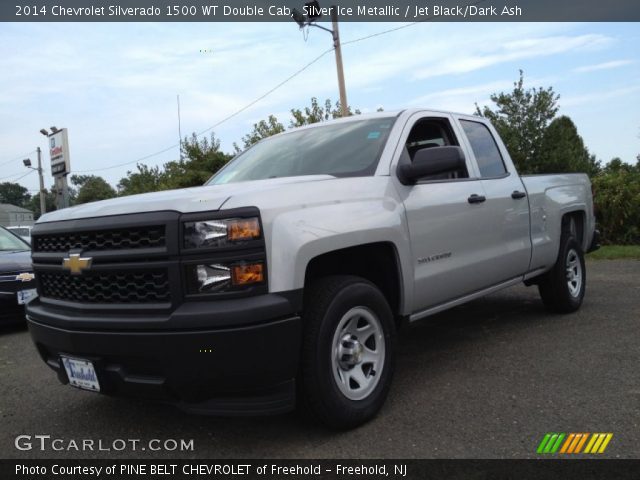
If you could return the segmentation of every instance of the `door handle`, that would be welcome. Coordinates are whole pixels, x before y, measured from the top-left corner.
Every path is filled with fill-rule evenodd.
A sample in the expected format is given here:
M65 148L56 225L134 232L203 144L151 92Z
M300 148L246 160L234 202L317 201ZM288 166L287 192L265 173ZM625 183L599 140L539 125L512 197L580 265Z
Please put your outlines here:
M524 192L518 191L516 190L512 192L511 197L514 199L520 199L526 197L526 193Z
M468 197L468 203L472 204L479 203L486 201L486 197L481 195L473 194L472 195Z

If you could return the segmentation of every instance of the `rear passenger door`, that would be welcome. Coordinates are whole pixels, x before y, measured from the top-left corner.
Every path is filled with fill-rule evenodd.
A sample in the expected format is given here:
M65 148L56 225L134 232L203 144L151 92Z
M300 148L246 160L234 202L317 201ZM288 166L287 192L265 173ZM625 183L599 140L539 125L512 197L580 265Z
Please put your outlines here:
M492 285L515 278L527 272L531 258L530 215L529 206L525 188L511 161L506 149L493 128L475 117L459 116L458 120L476 164L480 177L486 199L483 217L488 228L483 231L486 236L481 243L490 248L484 255L491 261L486 265L482 274Z
M395 177L397 188L404 204L409 231L414 265L414 286L412 312L416 313L476 291L488 286L484 271L492 266L485 253L490 250L491 226L487 220L488 211L483 203L475 200L484 197L483 187L470 154L468 145L459 140L464 134L450 115L434 112L417 113L409 119L401 136L396 163L410 161L417 150L446 145L459 145L467 157L465 171L446 178L439 176L422 179L414 185L404 185Z

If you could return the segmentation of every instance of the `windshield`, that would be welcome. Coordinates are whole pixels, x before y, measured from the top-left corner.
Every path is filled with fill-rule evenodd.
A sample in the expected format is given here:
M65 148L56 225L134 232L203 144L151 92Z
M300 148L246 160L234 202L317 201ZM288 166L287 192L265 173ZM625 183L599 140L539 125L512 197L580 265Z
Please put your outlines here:
M0 251L6 251L29 250L30 246L17 236L2 228L0 228Z
M295 131L279 136L263 140L239 155L210 179L206 185L222 184L271 178L324 174L338 177L361 176L369 176L374 174L381 153L396 117L379 117L379 118L332 124L323 126Z

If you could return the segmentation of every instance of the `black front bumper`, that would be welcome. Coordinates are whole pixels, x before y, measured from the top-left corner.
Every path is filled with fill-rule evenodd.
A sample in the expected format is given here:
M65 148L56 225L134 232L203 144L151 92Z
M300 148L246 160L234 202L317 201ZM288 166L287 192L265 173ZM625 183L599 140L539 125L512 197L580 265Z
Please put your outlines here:
M182 408L202 413L225 414L261 414L285 412L293 408L295 401L294 379L297 374L301 335L301 320L292 304L282 301L282 296L271 294L244 298L240 310L236 300L223 300L182 305L160 324L148 318L143 329L105 328L105 322L99 319L92 325L90 316L56 309L36 299L29 304L27 311L29 330L43 360L56 371L63 384L69 380L60 360L61 355L93 361L102 392L106 394L149 398L176 404ZM177 319L185 320L183 325L201 325L177 330ZM153 329L154 325L164 325L165 329ZM121 319L109 319L117 326ZM208 327L202 326L206 318Z

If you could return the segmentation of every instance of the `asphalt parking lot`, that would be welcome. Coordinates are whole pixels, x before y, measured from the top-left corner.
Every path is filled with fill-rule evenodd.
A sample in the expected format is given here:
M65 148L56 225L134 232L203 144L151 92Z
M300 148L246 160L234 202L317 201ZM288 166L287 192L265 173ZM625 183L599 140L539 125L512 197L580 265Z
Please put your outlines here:
M336 433L306 422L294 414L263 418L223 418L192 416L167 406L102 396L60 385L53 373L39 359L25 328L6 328L0 331L0 450L5 458L123 458L127 457L218 458L534 458L536 447L546 432L612 432L614 436L603 457L640 459L640 261L601 261L588 263L587 295L581 311L565 317L546 314L535 288L517 287L490 296L413 325L401 332L396 374L389 399L378 418L355 431ZM112 451L108 452L17 450L14 445L16 435L44 435L69 440L102 439L108 444L115 439L194 439L193 452Z

